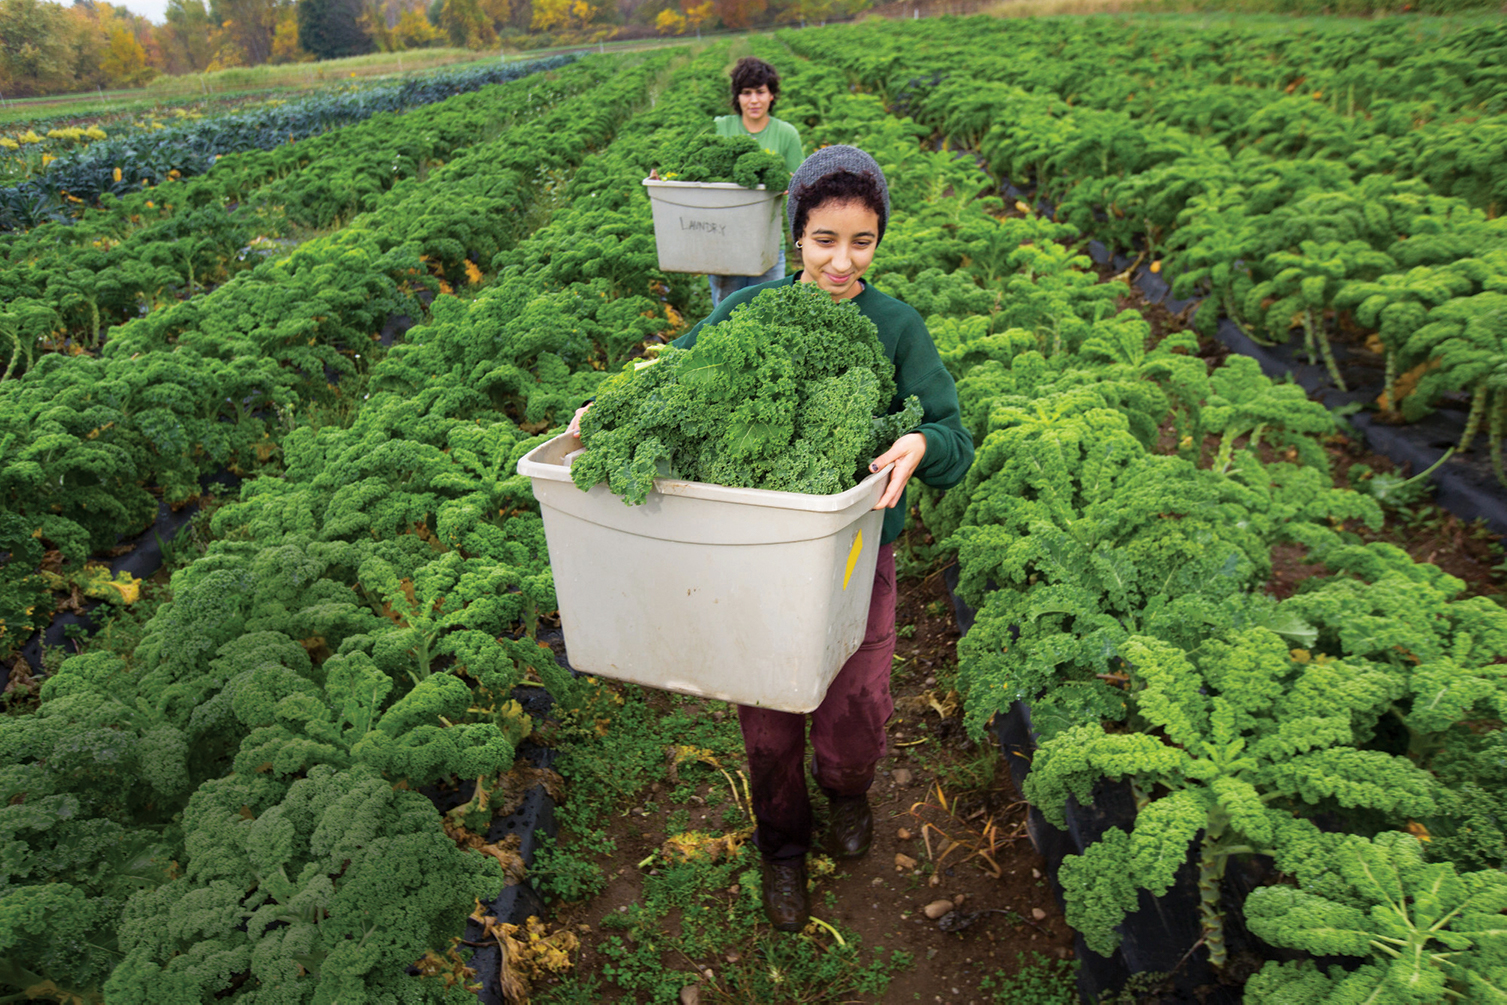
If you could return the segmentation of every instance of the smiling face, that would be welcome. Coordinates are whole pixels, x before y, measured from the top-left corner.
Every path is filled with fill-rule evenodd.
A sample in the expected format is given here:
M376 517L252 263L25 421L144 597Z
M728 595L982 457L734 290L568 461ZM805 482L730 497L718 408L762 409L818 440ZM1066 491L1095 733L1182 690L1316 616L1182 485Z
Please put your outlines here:
M762 124L767 123L767 117L774 96L767 85L761 84L756 87L745 87L738 92L738 102L744 125L752 132L760 131ZM755 123L760 124L758 129L752 128Z
M801 281L815 283L837 301L857 296L862 289L860 280L871 265L879 236L879 217L875 211L860 201L829 201L809 210L801 243L803 269Z

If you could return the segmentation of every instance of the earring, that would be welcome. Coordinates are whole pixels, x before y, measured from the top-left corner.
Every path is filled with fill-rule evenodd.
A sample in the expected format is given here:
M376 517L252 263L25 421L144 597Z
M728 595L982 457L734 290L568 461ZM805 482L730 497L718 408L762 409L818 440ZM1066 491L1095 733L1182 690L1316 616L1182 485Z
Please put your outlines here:
M798 241L794 242L794 247L798 250L802 249L803 245L803 242L798 240Z

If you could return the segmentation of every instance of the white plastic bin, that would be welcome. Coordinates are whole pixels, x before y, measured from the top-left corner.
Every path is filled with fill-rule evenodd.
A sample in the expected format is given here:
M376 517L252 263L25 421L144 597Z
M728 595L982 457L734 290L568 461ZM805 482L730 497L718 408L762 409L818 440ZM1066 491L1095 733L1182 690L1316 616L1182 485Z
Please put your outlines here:
M834 677L864 639L884 512L872 510L888 481L888 467L848 491L828 496L736 488L659 478L644 505L628 506L603 483L584 493L570 479L568 454L579 442L563 434L532 450L517 465L540 501L569 659L576 670L672 691L793 712L815 710Z
M756 276L775 266L783 239L782 196L761 186L753 190L730 183L706 183L646 179L642 181L650 198L659 263L661 271Z

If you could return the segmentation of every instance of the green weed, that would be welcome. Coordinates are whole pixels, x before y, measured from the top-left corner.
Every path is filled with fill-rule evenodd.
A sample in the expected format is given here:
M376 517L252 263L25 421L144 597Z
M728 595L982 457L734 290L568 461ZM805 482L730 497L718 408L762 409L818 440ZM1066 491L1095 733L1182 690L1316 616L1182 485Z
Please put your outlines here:
M1079 1000L1075 982L1077 961L1054 960L1033 951L1029 963L1023 953L1017 954L1018 972L1011 976L1000 970L994 977L984 977L980 983L981 990L992 992L993 1000L1011 1005L1075 1005Z
M617 846L602 830L575 831L570 849L559 849L556 839L540 832L534 860L529 870L529 879L536 891L546 900L578 901L590 898L606 887L606 877L587 855L606 855L614 852Z
M881 994L896 970L910 963L907 955L864 949L852 933L815 923L803 934L772 933L762 913L758 851L740 841L752 823L746 808L746 781L738 769L743 747L735 715L713 716L721 707L697 700L643 691L637 687L572 682L569 701L554 732L558 770L572 782L561 808L562 839L543 842L530 876L546 897L581 901L605 887L602 860L616 851L602 823L616 816L653 806L651 818L666 810L666 834L675 835L693 827L687 803L700 794L711 811L703 829L715 828L718 819L731 840L708 847L691 846L681 862L660 849L644 861L638 902L601 919L602 986L593 978L568 978L537 999L555 1005L611 1000L619 992L656 1001L675 1001L685 985L699 983L702 1003L793 1003L842 1000Z
M533 1000L539 1005L595 1005L606 1000L598 979L594 977L581 977L571 973L559 985L535 996Z
M727 1005L757 1001L771 1005L851 999L855 995L881 995L897 970L911 963L905 953L865 952L855 935L814 923L802 934L774 934L765 924L759 899L759 872L757 852L746 846L720 861L693 861L667 865L646 877L640 902L603 919L602 928L618 932L597 948L611 960L602 973L624 990L643 991L656 1000L674 1000L681 987L699 982L702 1001Z

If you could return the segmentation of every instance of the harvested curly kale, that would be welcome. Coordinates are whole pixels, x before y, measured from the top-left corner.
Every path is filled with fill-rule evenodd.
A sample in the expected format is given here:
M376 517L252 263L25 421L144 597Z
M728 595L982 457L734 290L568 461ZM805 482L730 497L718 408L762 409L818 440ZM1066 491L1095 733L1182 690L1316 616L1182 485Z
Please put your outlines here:
M691 349L665 348L655 363L627 369L606 381L580 425L585 452L572 465L572 479L584 491L603 481L630 505L645 501L656 477L665 476L722 485L828 495L849 489L866 474L866 463L923 421L920 401L912 395L896 413L886 415L896 395L893 364L886 357L875 327L850 300L837 303L812 284L796 283L764 291L720 324L704 328Z
M669 145L663 150L659 170L665 180L708 182L731 182L747 188L755 188L762 184L770 191L782 191L788 187L790 173L782 157L762 149L755 140L746 136L726 137L705 133Z

